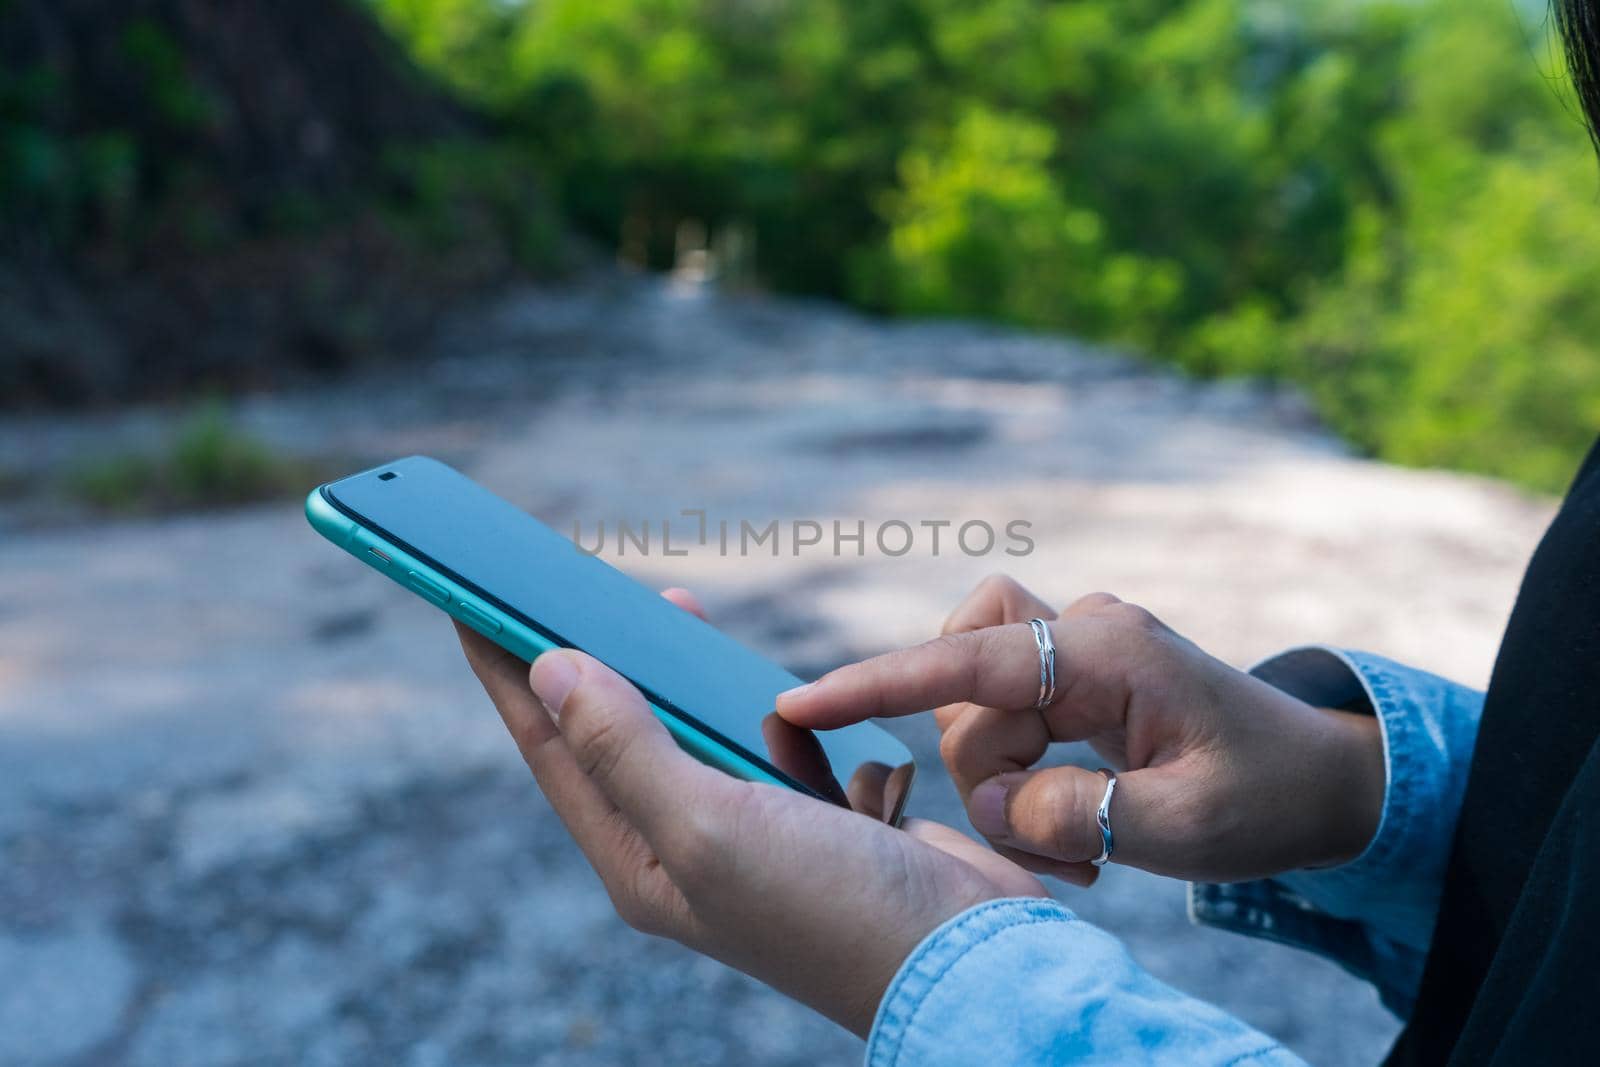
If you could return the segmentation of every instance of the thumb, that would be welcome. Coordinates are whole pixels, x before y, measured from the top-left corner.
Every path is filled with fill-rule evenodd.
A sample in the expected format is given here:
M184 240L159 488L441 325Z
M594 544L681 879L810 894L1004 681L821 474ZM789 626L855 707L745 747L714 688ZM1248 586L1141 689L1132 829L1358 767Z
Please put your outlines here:
M537 658L530 671L530 686L556 722L580 769L652 844L662 831L682 818L685 801L694 789L712 789L719 775L684 752L657 719L639 691L612 670L584 653L565 649L548 651Z
M968 797L968 813L974 827L992 842L1038 856L1070 863L1082 863L1101 856L1103 839L1096 815L1110 784L1106 775L1078 767L1065 766L997 775L977 785ZM1159 849L1160 828L1154 816L1163 782L1159 771L1139 770L1118 775L1108 811L1113 839L1113 860L1135 866L1146 866Z

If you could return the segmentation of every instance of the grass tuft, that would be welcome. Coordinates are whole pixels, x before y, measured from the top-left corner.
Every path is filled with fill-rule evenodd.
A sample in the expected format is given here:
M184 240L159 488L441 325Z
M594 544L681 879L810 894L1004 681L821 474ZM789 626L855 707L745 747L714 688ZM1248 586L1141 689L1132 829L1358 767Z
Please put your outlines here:
M69 474L69 494L100 511L121 514L140 514L228 507L297 493L319 480L320 465L302 458L282 456L238 426L221 403L204 404L184 420L170 443L157 452L121 454L82 462Z

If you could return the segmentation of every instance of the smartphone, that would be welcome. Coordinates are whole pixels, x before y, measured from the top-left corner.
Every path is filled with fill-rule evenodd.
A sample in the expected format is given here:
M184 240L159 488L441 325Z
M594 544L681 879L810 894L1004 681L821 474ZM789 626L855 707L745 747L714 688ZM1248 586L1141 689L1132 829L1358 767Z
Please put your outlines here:
M320 486L308 495L305 511L313 527L330 541L527 662L553 647L580 648L635 684L681 747L702 761L743 779L776 784L898 825L915 771L911 753L899 740L871 722L818 733L791 726L774 712L776 694L801 683L799 678L662 597L442 462L414 455Z

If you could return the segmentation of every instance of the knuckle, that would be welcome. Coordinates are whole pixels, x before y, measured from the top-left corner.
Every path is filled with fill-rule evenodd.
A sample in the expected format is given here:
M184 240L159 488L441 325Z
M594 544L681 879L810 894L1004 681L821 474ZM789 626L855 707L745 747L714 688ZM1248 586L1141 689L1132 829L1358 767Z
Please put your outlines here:
M996 650L996 628L988 628L961 635L963 639L957 643L954 653L963 670L963 689L965 693L975 697L985 688L986 672L992 672L993 657Z
M990 687L984 683L1000 681L998 664L1008 661L1010 650L1006 646L1017 639L1013 627L993 627L969 633L962 652L968 672L967 691L973 694ZM1018 624L1026 630L1026 624Z
M951 730L974 707L970 703L961 702L945 705L934 709L935 722L942 740L944 734Z
M982 630L969 632L951 633L942 634L930 641L929 646L940 655L952 657L965 657L971 647L976 634L981 634Z
M1110 592L1102 591L1096 591L1080 597L1069 606L1069 611L1082 611L1090 609L1104 609L1123 602L1120 598Z
M1165 626L1154 614L1140 605L1119 601L1102 608L1099 614L1106 619L1124 640L1148 641L1160 637L1165 631Z
M958 722L941 735L939 743L939 752L941 760L947 767L953 770L959 762L963 750L965 746L965 731Z
M961 654L976 661L980 661L990 656L997 650L999 637L1007 631L1002 627L988 627L959 636L963 639L959 643Z
M949 773L958 783L973 782L987 776L984 772L983 745L971 716L947 730L941 737L939 746L940 756Z
M957 636L961 639L955 643L955 654L972 665L975 670L991 658L999 648L1001 636L1007 632L1001 627L989 627Z
M1063 857L1078 860L1088 859L1098 855L1101 849L1101 838L1095 816L1104 788L1104 780L1098 776L1075 774L1061 784L1060 796L1058 837Z
M1094 822L1094 812L1098 804L1098 794L1089 798L1094 786L1084 775L1072 773L1046 775L1035 782L1040 788L1023 791L1015 798L1021 808L1012 813L1013 825L1020 824L1032 832L1028 834L1058 858L1074 862L1083 860L1098 854L1099 835Z
M1107 617L1115 619L1119 624L1132 629L1149 629L1156 625L1155 616L1145 608L1137 604L1119 601L1104 608L1104 613Z
M984 577L977 586L978 591L993 597L1003 598L1008 597L1022 590L1022 586L1015 578L1003 572L992 572Z
M626 757L627 750L632 741L632 735L622 727L617 718L602 709L573 709L564 715L567 725L566 735L570 738L578 764L585 775L602 781L612 776ZM588 713L573 715L574 710Z
M968 694L975 692L981 661L985 630L978 630L955 633L947 633L934 638L925 646L929 655L956 665L961 671L961 689ZM914 667L920 657L916 659L908 659L903 666Z

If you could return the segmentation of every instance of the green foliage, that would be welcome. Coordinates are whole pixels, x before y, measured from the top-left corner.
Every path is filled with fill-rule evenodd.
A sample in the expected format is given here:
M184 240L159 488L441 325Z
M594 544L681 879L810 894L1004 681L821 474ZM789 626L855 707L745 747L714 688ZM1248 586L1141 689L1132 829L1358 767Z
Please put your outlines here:
M217 508L298 492L319 480L313 464L276 455L268 447L236 426L220 403L208 403L188 415L167 447L153 453L126 453L80 463L70 475L68 485L73 494L99 510L121 513L142 513L172 509Z
M149 114L165 132L181 134L199 130L214 120L217 104L191 76L183 51L162 26L147 18L130 21L121 34L121 50L138 77L143 95L149 106Z
M1049 126L1027 118L974 110L960 119L946 144L909 150L902 159L899 191L885 198L884 215L890 226L876 289L890 306L910 312L985 316L1137 340L1142 325L1159 319L1178 295L1178 274L1171 264L1150 261L1108 247L1101 218L1094 210L1070 202L1049 168L1056 136Z
M121 28L109 67L127 73L125 111L141 115L141 125L83 122L81 106L87 87L68 77L60 64L37 64L14 70L0 69L0 236L19 237L65 249L87 242L115 245L127 241L142 209L146 210L188 176L183 149L215 119L217 104L191 76L182 50L156 22L137 17Z
M1543 27L1522 24L1505 0L1225 0L770 0L370 0L420 59L499 123L555 180L570 218L656 267L667 264L680 219L753 229L761 273L776 287L840 296L877 310L988 316L1137 345L1203 373L1251 372L1303 381L1331 422L1360 445L1398 461L1468 467L1555 490L1600 425L1600 303L1591 300L1600 267L1600 186Z
M518 145L478 140L452 140L392 149L387 160L390 191L384 202L392 221L427 249L440 250L475 244L479 247L504 247L518 266L529 273L548 275L559 272L567 263L561 221L549 200L533 182L538 167Z
M1400 74L1406 95L1372 130L1376 162L1386 176L1387 198L1368 201L1349 228L1345 261L1282 332L1295 358L1292 373L1307 383L1330 421L1363 446L1400 462L1458 467L1503 476L1546 490L1560 489L1600 425L1600 308L1592 299L1600 274L1600 182L1565 82L1546 80L1532 60L1545 50L1524 44L1505 9L1445 5L1411 33Z
M18 71L0 70L0 234L27 232L58 243L68 243L89 232L120 233L127 227L136 198L140 157L134 139L122 130L100 130L84 133L64 133L52 119L62 89L59 78L46 68L35 67Z
M82 266L139 265L149 255L171 260L235 251L249 242L354 229L378 216L397 223L428 252L461 252L460 258L507 260L549 271L559 258L557 213L538 185L526 147L473 134L473 123L400 61L361 0L338 0L341 39L360 49L345 72L294 68L298 56L276 54L270 41L255 55L248 38L200 13L189 16L159 4L138 12L104 0L56 20L33 11L9 12L0 0L1 31L17 32L22 62L0 67L0 249ZM465 55L472 34L487 32L464 23L434 46L425 34L412 38L419 51ZM420 115L384 114L367 102L387 87ZM441 29L450 21L448 6L430 0L413 6L429 15L421 29ZM495 23L499 6L462 0L453 8L463 20L476 13ZM470 49L484 89L494 84L489 51ZM305 31L295 11L280 16L291 40ZM256 12L243 21L271 27L274 16ZM393 14L404 23L405 4L394 4Z

